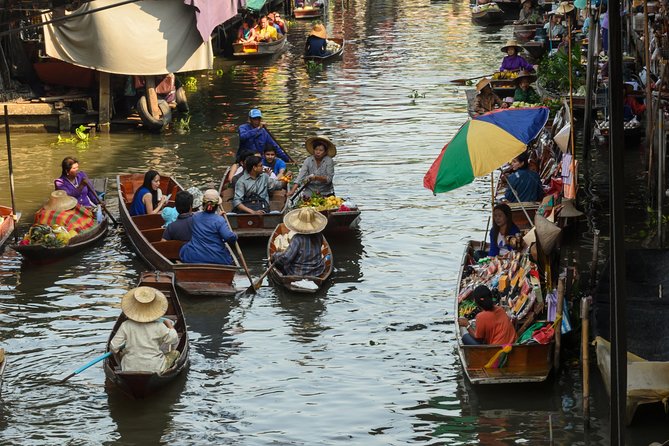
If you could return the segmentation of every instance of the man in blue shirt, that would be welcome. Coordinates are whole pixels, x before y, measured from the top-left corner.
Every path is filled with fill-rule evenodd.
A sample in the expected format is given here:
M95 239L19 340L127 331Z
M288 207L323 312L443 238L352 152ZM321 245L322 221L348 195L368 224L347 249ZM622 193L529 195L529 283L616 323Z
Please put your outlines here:
M541 200L544 194L540 177L537 173L529 169L528 163L529 159L529 154L524 152L512 160L511 165L514 171L507 176L508 187L505 193L505 200L509 202L533 202Z
M240 155L246 153L263 153L265 147L268 143L275 148L277 156L285 162L293 161L280 147L267 131L266 126L262 119L261 110L253 108L249 113L249 122L240 126L238 130L240 143L237 153L237 157L239 162Z
M193 222L192 217L192 206L194 197L188 191L180 191L176 194L175 203L175 208L179 214L176 221L172 222L166 227L161 240L175 240L188 241L191 239Z
M268 144L265 148L264 152L264 156L262 160L263 166L269 169L278 178L282 176L286 169L286 163L282 160L277 157L276 153L276 149L272 146Z

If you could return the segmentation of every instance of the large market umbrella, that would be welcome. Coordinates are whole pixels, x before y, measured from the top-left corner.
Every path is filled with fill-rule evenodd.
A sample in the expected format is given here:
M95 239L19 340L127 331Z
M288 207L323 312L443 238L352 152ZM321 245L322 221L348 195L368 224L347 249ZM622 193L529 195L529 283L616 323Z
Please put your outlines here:
M493 171L523 152L531 141L538 136L548 119L549 111L548 107L535 107L533 108L514 108L498 110L475 117L464 124L449 143L445 146L424 177L424 187L438 193L450 191L472 182L476 176L483 176Z

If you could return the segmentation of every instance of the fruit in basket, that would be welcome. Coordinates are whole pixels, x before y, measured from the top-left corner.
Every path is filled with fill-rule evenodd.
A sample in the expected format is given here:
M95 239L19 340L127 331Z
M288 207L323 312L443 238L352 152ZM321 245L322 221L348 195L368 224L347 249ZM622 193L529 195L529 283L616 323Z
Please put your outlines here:
M312 197L305 199L298 203L298 207L313 207L318 211L338 209L344 201L344 199L336 196L323 197L319 195L315 194Z

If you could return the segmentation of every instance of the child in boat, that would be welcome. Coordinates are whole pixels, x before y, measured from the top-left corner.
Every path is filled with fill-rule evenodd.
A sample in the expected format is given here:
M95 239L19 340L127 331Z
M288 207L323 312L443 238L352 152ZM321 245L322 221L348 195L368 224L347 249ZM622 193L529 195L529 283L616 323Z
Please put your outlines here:
M490 231L490 243L489 256L504 255L513 249L509 242L509 237L519 234L521 230L512 222L512 210L507 204L501 203L496 205L493 210L492 227Z
M283 221L287 228L295 233L289 243L288 247L285 251L273 253L272 261L283 274L291 276L319 276L325 271L325 261L322 254L322 247L323 237L321 233L327 224L327 218L312 207L305 207L291 211L285 215Z
M522 49L518 43L515 40L511 39L501 49L502 52L507 54L503 59L499 71L501 72L506 71L517 72L523 70L531 72L535 71L533 66L519 54Z
M166 345L169 347L178 345L178 335L171 320L162 318L166 313L168 306L167 298L163 293L156 289L144 286L132 289L125 294L121 302L122 311L128 319L122 323L110 343L110 348L113 353L121 355L121 367L122 371L161 373L171 367L179 354L164 354L161 348Z
M473 291L470 297L473 301L482 311L476 314L474 328L467 318L462 317L458 318L458 325L464 328L462 338L463 345L480 345L484 344L493 345L501 345L512 344L515 342L517 335L510 319L504 310L493 302L493 297L489 288L484 285L479 285Z
M252 19L248 19L243 21L239 29L237 43L242 43L244 44L254 42L256 41L256 33L255 26Z
M536 81L537 77L528 72L522 71L514 80L516 87L514 94L514 101L523 102L531 104L536 104L541 102L541 98L530 84Z

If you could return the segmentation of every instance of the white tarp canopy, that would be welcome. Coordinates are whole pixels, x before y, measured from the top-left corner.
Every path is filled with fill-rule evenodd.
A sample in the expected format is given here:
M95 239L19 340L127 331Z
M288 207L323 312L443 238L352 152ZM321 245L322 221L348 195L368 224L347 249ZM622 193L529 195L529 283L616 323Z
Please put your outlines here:
M45 47L48 56L76 65L116 74L141 75L156 75L179 72L211 69L213 65L213 53L210 39L204 43L196 26L195 10L180 0L142 0L45 26ZM97 0L85 4L71 14L78 13L118 3L121 0ZM44 16L44 20L56 18L49 14Z

